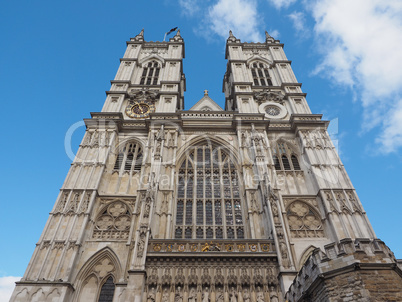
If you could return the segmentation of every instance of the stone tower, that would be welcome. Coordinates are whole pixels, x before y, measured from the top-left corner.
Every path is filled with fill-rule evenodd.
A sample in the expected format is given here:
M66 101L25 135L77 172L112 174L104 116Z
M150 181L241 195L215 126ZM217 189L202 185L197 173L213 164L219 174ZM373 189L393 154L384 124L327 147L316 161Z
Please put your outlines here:
M328 124L319 114L312 114L281 43L267 34L265 43L243 43L230 32L226 47L227 70L224 76L225 111L204 92L204 96L188 111L184 111L185 77L183 71L184 43L179 31L167 42L145 42L143 31L128 42L126 51L101 112L91 113L91 119L85 119L87 130L24 276L15 288L11 301L73 301L97 302L148 301L152 302L213 301L227 302L310 301L401 301L402 295L395 288L402 288L401 270L391 251L375 235L355 191L326 131Z

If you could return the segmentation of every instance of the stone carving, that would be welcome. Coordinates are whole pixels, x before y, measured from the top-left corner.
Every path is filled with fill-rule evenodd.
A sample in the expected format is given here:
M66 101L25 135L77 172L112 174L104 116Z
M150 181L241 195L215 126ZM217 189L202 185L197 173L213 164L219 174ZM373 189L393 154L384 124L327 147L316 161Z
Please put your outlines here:
M50 245L50 241L43 241L40 249L45 249L49 248L51 244Z
M59 242L54 242L52 249L63 249L65 245L65 242L63 241L57 241Z
M270 289L270 301L273 302L279 302L276 289L275 289L276 287L275 286L271 286Z
M268 101L283 104L284 94L282 91L273 91L273 90L269 88L270 89L265 89L261 92L256 92L254 95L254 97L257 101L258 105Z
M150 199L152 198L148 197L145 200L144 216L144 218L148 218L150 214L150 208L151 204L150 206L152 200Z
M287 212L287 216L290 230L292 237L323 237L324 233L322 227L321 219L318 216L309 205L303 202L299 201L295 201L289 205Z
M229 295L229 301L231 302L235 302L239 301L237 300L238 294L236 289L235 291L235 289L232 285Z
M92 138L92 133L88 131L87 132L85 138L83 142L83 145L86 146L90 145Z
M196 275L196 270L193 266L190 270L190 274L188 278L188 284L189 284L192 285L190 284L196 285L198 282L197 273Z
M221 287L219 287L217 288L216 297L216 302L224 302L224 295L223 291Z
M80 200L80 193L76 193L78 192L74 193L74 196L69 205L68 210L67 208L66 213L75 213L78 209L79 204Z
M137 244L138 249L137 253L137 257L142 257L144 252L145 244L145 233L141 233L139 240Z
M153 286L149 292L147 299L147 302L155 302L156 300L156 294L155 289Z
M208 268L204 267L203 270L203 276L202 274L201 280L202 284L210 284L211 282L211 275L210 277Z
M158 133L156 134L155 139L155 151L154 155L155 159L159 159L161 155L161 150L163 142L165 139L164 126L162 125Z
M175 298L174 301L177 302L183 302L183 293L180 286L178 286L175 294Z
M150 100L154 101L156 98L158 94L159 93L155 90L151 90L148 88L141 88L139 89L131 89L129 93L130 100L135 101L133 100L140 101Z
M271 285L276 285L278 283L275 271L273 267L269 267L267 270L267 274L268 284Z
M264 294L261 288L259 287L261 286L258 286L256 292L257 290L256 297L256 302L265 302L264 295Z
M169 293L168 288L165 287L163 291L162 298L162 302L169 302L170 298L169 300Z
M280 251L282 258L282 263L285 268L287 268L291 265L289 265L289 260L287 246L283 239L280 243Z
M243 292L243 302L250 302L250 294L248 288L245 288Z
M96 129L93 133L92 137L91 146L92 147L98 147L99 145L99 134L97 130Z
M162 284L171 284L171 281L172 277L170 272L170 268L168 267L166 267L164 273L162 277Z
M254 212L258 213L259 211L259 207L257 203L257 200L255 196L255 191L251 191L253 192L250 192L250 208L252 212Z
M245 267L242 267L241 272L241 274L240 279L242 284L250 284L250 277Z
M64 193L60 200L60 201L56 209L56 212L62 212L64 209L66 205L68 196L68 192Z
M276 201L273 199L271 199L271 208L274 219L274 223L276 224L280 224L279 215L278 206L277 208Z
M87 211L89 204L91 194L88 191L85 195L85 196L80 209L80 213L85 213Z
M110 259L106 258L102 260L94 267L94 271L98 273L99 277L103 278L104 277L109 274L109 273L114 271L114 266L112 263Z
M209 294L210 296L210 294L208 286L206 286L203 291L202 296L202 302L209 302L210 300Z
M95 227L93 235L93 238L100 239L105 239L109 238L118 239L124 240L128 238L129 230L131 223L131 215L127 206L127 205L120 201L118 201L110 204L105 208L97 218L95 222Z
M188 302L196 302L197 300L197 295L195 287L191 287L189 291L188 300Z
M183 268L181 267L179 267L177 271L177 274L175 278L175 283L178 284L184 285L185 281L185 278L183 274Z
M216 268L215 284L219 284L223 285L224 283L224 276L222 274L222 269L219 267Z

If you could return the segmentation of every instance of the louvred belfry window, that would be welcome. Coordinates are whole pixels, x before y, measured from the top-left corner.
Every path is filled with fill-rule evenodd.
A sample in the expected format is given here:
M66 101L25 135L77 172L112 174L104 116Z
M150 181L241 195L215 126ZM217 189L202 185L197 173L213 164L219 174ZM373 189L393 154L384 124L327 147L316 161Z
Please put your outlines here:
M141 170L143 158L143 154L141 146L137 143L133 142L129 142L119 151L114 167L115 170L132 171L137 172Z
M140 85L157 85L160 72L160 67L159 63L155 61L151 61L144 66L140 82Z
M260 62L256 62L251 64L251 71L253 79L253 84L256 86L273 86L273 84L271 78L269 74L268 67L266 64Z
M272 149L273 153L273 162L275 170L301 170L301 169L297 156L294 154L292 149L286 144L282 142L278 142Z
M189 151L185 159L181 164L178 175L178 181L175 226L175 238L221 239L226 238L235 238L239 239L244 238L245 233L244 228L243 210L241 198L238 174L233 161L226 151L221 148L207 144L196 146Z

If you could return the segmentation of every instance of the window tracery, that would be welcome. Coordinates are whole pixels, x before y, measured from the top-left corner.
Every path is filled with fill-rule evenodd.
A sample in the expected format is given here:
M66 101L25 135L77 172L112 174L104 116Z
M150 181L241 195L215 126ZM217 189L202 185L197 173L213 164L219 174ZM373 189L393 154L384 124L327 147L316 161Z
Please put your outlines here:
M286 143L280 142L277 145L272 148L273 156L273 162L275 170L301 170L299 162L297 157L292 150Z
M177 202L176 208L175 229L175 238L184 238L188 239L193 238L203 239L224 238L244 238L243 211L240 196L238 174L232 160L222 148L218 148L211 145L200 145L194 147L189 153L181 165L178 175Z
M140 85L157 85L158 83L158 79L160 71L160 66L158 62L156 61L150 61L143 69L143 71L140 82Z
M255 86L273 86L273 84L271 78L269 74L268 67L266 64L259 62L253 62L251 66L251 71L253 79L253 82Z
M127 205L122 202L118 201L111 204L104 208L98 216L95 222L95 226L93 234L93 238L98 239L104 239L125 240L129 237L129 230L131 223L131 215Z
M290 231L293 237L323 237L324 233L321 220L319 216L315 212L312 207L305 203L300 201L295 201L288 206L287 212L287 216L289 224Z
M141 170L143 158L143 152L140 144L133 142L129 142L124 146L122 150L120 150L115 163L114 168L115 170L139 172Z

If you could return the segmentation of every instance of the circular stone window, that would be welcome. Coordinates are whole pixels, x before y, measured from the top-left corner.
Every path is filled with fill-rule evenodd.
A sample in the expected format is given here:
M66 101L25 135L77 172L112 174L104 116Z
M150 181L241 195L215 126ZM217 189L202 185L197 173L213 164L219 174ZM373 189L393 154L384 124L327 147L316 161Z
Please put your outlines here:
M287 111L285 107L279 104L272 102L265 102L259 106L259 111L260 113L264 113L266 118L271 119L280 119L284 118L287 114Z

